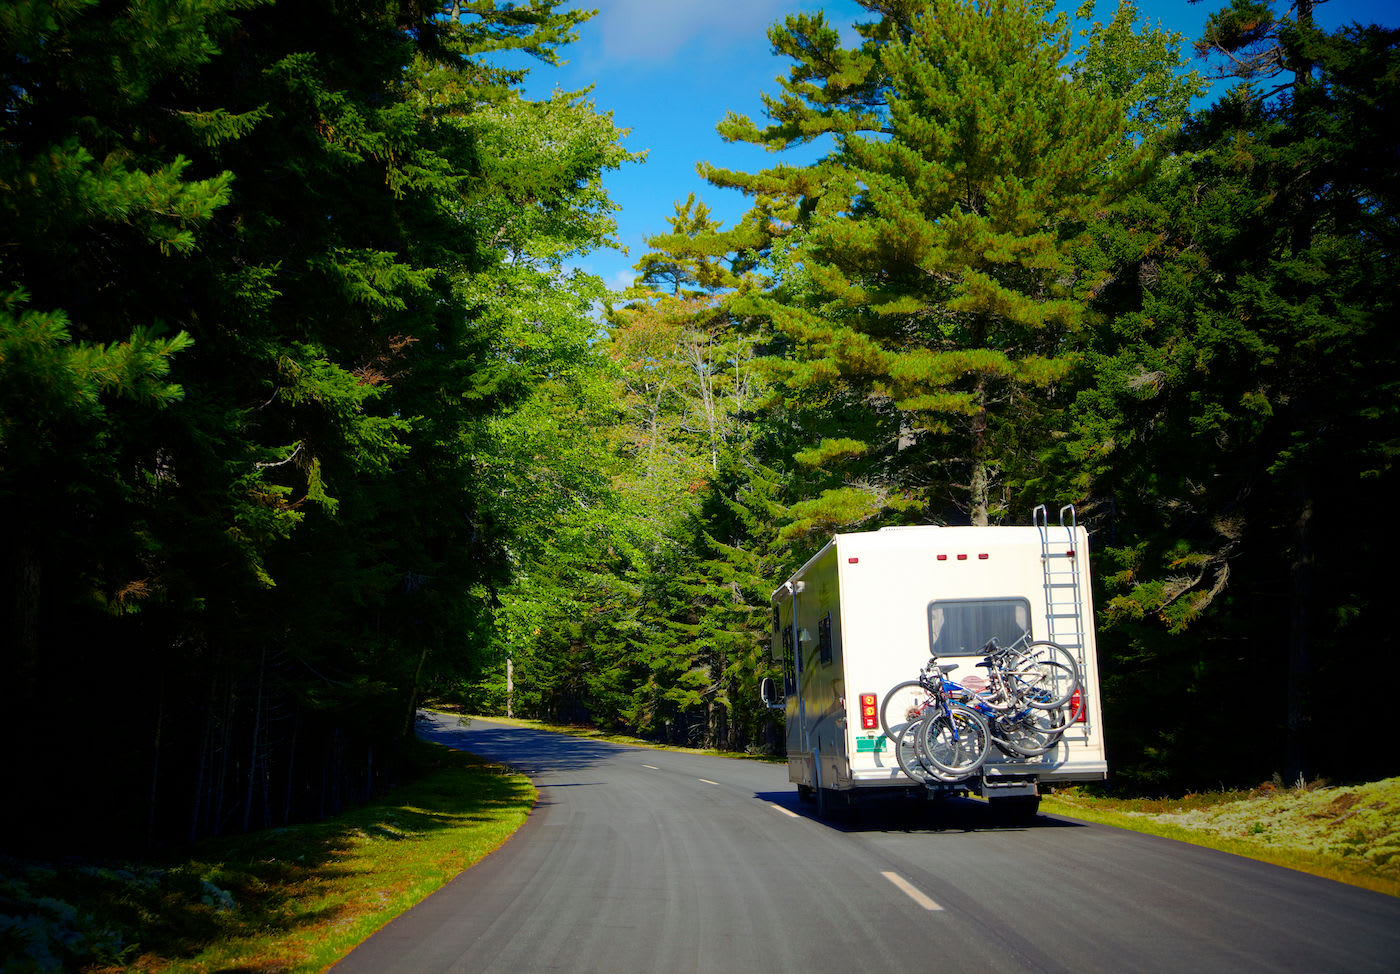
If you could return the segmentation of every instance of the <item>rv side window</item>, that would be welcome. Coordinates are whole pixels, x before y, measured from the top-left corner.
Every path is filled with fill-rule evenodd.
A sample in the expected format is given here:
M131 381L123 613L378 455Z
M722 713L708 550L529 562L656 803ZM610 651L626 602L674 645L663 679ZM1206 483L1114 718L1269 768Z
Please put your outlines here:
M1031 631L1029 600L1018 598L1004 599L941 601L930 603L928 613L931 654L937 656L979 655L989 639L995 638L1001 646L1009 645Z
M794 648L793 629L789 626L784 626L782 633L784 685L785 693L789 695L796 694L796 668L798 664L798 658Z
M833 660L832 625L832 618L829 612L818 624L818 634L820 662L825 665L830 665Z

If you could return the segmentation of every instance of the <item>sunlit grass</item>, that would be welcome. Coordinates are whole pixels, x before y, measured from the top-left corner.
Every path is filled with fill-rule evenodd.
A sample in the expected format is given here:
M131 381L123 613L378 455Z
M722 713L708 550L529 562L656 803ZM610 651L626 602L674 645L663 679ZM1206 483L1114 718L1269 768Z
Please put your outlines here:
M378 929L499 846L525 821L536 792L525 777L436 745L422 745L431 769L425 776L375 802L321 823L288 827L203 843L189 857L161 864L0 864L0 901L25 919L23 927L0 930L0 969L41 970L212 972L223 970L321 972Z
M1252 790L1221 791L1158 799L1123 799L1097 796L1085 789L1069 789L1044 798L1043 811L1157 835L1225 851L1400 897L1400 778L1383 781L1343 787L1303 783L1290 787L1274 782Z

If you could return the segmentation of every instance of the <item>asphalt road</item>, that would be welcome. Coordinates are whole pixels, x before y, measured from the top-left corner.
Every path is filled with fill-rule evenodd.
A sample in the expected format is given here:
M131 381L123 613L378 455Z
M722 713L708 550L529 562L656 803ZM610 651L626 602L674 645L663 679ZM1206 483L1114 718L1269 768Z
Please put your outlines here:
M633 974L928 971L1400 971L1400 900L1170 840L1042 815L1030 827L996 827L980 803L958 799L935 806L899 804L820 819L787 782L785 766L626 747L476 721L466 727L441 716L422 728L424 736L526 771L540 790L538 805L518 834L490 856L370 938L334 969L339 972L538 972Z

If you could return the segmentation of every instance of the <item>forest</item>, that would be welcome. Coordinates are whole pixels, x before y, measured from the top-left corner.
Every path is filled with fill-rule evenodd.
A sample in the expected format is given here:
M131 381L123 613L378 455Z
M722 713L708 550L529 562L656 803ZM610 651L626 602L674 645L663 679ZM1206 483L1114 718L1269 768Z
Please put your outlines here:
M750 172L705 167L708 183L747 194L749 214L726 229L693 194L651 238L625 293L575 269L579 256L614 243L616 207L604 185L644 162L584 91L525 98L525 63L554 64L591 18L555 0L180 0L18 0L0 5L6 104L0 118L0 661L7 762L6 844L104 850L163 847L329 815L403 780L405 746L424 702L615 729L670 743L764 753L781 747L780 716L761 706L771 591L835 533L900 524L1027 524L1034 504L1073 504L1090 533L1112 790L1145 795L1282 778L1361 780L1400 774L1400 758L1367 745L1377 706L1358 693L1400 660L1384 607L1400 580L1384 549L1400 455L1400 31L1360 23L1325 32L1307 0L1281 12L1266 0L1232 0L1192 39L1153 26L1126 0L1104 21L1058 14L1047 0L864 0L854 36L817 13L793 14L768 29L779 82L763 94L764 116L714 119L723 138L770 149L773 166ZM791 162L784 149L826 146L816 162Z

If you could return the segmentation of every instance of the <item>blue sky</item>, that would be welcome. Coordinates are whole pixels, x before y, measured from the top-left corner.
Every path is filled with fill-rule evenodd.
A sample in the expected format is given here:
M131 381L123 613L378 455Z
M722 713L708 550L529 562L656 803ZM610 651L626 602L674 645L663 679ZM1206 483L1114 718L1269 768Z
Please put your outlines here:
M871 16L851 0L595 0L563 5L596 8L599 14L583 25L578 42L561 50L568 64L557 68L535 62L527 82L527 97L543 98L555 87L572 90L593 86L592 97L599 112L612 113L616 124L631 131L624 144L633 151L647 149L648 160L608 174L606 183L612 199L623 208L617 215L620 241L630 254L600 251L579 260L579 266L602 277L611 287L627 287L635 276L631 266L646 251L645 237L666 231L676 203L696 192L727 227L736 224L748 207L743 194L711 187L694 172L697 160L748 171L774 164L780 158L748 145L726 145L715 132L715 124L730 110L762 120L760 94L779 90L774 78L785 75L790 61L771 54L766 28L792 12L825 10L829 21L841 25ZM1392 0L1331 0L1316 7L1316 20L1327 29L1354 21L1400 26L1400 4ZM1184 0L1139 0L1143 15L1194 39L1211 11L1226 4L1209 0L1190 5ZM1114 8L1114 0L1099 0L1095 16L1106 21Z

